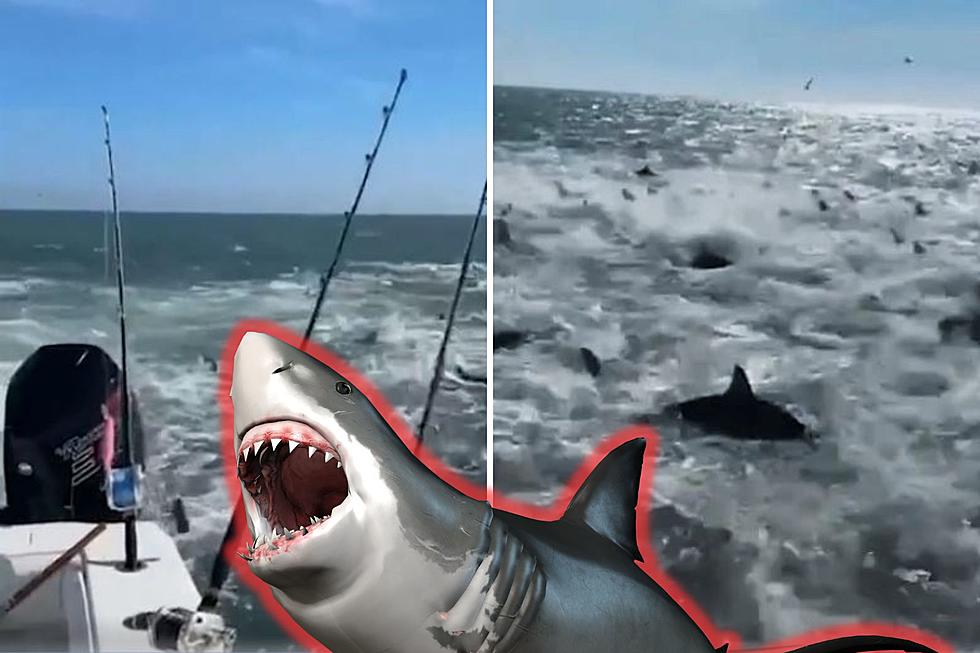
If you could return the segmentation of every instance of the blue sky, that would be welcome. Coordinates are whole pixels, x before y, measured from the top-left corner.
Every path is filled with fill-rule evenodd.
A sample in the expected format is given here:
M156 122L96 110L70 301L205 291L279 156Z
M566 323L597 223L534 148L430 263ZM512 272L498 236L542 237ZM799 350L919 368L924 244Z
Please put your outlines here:
M120 196L123 209L325 213L344 211L352 199L381 122L381 107L389 101L402 66L410 73L361 207L362 212L405 213L472 213L486 175L486 5L479 0L0 0L0 208L105 208L107 200L99 105L106 102L111 112Z
M893 104L980 109L980 0L620 0L612 3L589 0L496 0L494 7L494 83L606 90L691 94L747 100ZM808 94L801 87L810 75L817 78ZM906 67L903 57L912 56L914 64Z

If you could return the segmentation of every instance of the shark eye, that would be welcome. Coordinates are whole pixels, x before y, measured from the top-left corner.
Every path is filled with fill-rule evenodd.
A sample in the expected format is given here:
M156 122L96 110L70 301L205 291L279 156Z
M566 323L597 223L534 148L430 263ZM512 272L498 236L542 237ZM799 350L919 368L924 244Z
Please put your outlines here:
M335 388L338 393L342 395L347 395L351 393L352 389L350 385L345 382L341 381L336 384Z

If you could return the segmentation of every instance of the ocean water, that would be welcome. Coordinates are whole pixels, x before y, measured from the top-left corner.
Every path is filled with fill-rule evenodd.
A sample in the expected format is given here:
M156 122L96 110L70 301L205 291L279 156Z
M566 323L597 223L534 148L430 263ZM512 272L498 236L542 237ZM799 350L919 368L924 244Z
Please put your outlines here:
M494 353L495 489L545 504L598 441L642 415L657 415L671 402L724 391L736 363L745 367L757 393L784 406L820 435L816 451L801 443L739 442L695 433L662 416L654 419L662 439L655 479L652 536L660 561L719 626L740 631L747 643L758 644L813 628L858 620L897 622L928 629L966 651L980 651L980 347L961 327L942 337L940 321L980 311L980 115L890 108L785 107L602 93L499 87L494 90L494 197L495 239L505 223L512 242L494 244L494 330L517 329L532 336L526 344ZM589 347L603 363L598 378L587 374L577 348ZM703 250L730 261L725 267L704 270L692 264ZM636 175L646 164L657 176Z
M229 519L230 509L220 453L217 377L203 357L219 360L227 336L236 321L247 318L270 319L302 332L311 311L320 271L328 265L343 221L339 216L136 214L122 216L127 280L127 312L132 382L140 400L150 456L148 466L149 516L158 518L173 535L200 589L206 588L212 561ZM313 339L332 348L367 376L412 425L417 425L422 410L471 223L468 216L363 216L356 216L340 270L332 282ZM18 364L38 346L52 342L81 341L100 345L118 360L114 281L105 274L103 215L95 213L1 211L0 216L0 383L4 386ZM451 467L476 484L485 484L486 386L462 381L451 371L458 365L471 374L486 374L486 301L485 230L481 230L447 356L447 373L430 421L426 442ZM236 650L298 650L232 575L226 586L221 608L240 634ZM175 496L183 497L191 532L179 536L167 509Z

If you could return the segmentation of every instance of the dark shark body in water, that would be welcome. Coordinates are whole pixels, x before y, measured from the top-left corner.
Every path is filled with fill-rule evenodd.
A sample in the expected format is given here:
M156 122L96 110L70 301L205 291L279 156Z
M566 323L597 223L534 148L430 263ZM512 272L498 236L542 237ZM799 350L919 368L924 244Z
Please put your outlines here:
M758 398L752 389L745 371L739 366L735 366L729 388L722 394L704 396L669 406L667 412L675 415L707 432L716 433L739 439L776 440L812 440L807 428L785 409L771 402Z
M352 381L315 358L271 336L250 331L241 339L235 359L232 388L236 436L234 446L250 530L255 539L246 557L254 574L273 588L273 596L305 630L336 653L395 651L406 653L551 653L569 651L584 653L713 653L716 649L695 622L636 562L640 557L636 537L636 508L646 440L630 440L612 451L593 470L558 521L542 521L495 509L454 489L421 462ZM887 649L929 652L930 648L877 637L878 648L855 648L853 641L797 650L830 653ZM307 488L325 486L308 496Z

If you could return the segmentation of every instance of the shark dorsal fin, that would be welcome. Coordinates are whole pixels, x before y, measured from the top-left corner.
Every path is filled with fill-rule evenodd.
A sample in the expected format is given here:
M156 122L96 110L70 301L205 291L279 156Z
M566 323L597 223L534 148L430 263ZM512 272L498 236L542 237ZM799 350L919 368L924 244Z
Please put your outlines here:
M637 438L620 445L604 457L602 461L596 466L576 493L563 516L563 520L585 523L594 531L610 540L632 555L635 560L641 560L636 541L636 505L638 496L640 475L646 443L643 438Z
M729 386L725 393L726 397L737 400L750 400L754 399L754 394L744 369L740 366L736 365L733 371L731 381Z

